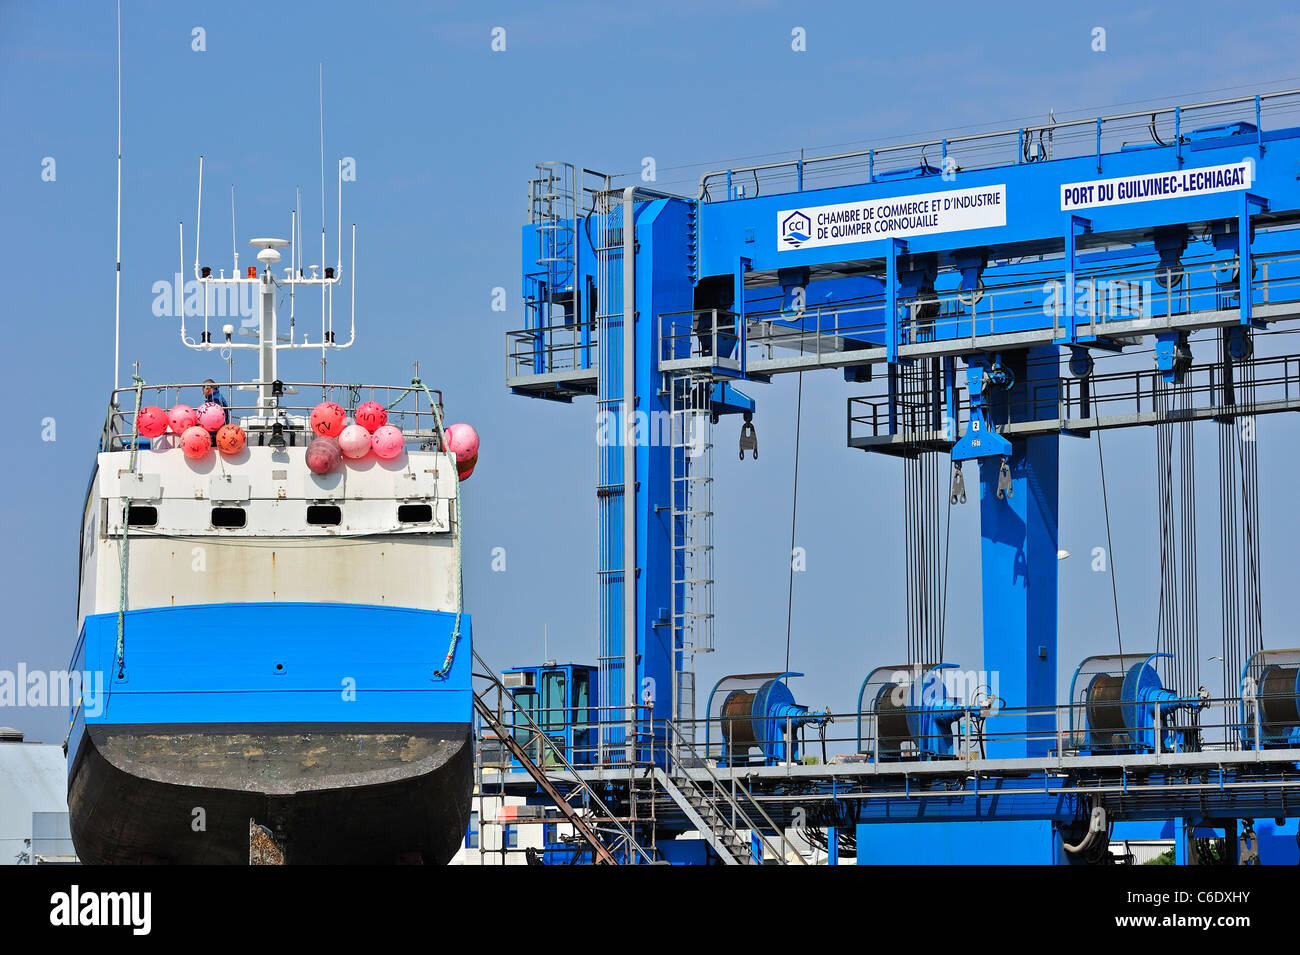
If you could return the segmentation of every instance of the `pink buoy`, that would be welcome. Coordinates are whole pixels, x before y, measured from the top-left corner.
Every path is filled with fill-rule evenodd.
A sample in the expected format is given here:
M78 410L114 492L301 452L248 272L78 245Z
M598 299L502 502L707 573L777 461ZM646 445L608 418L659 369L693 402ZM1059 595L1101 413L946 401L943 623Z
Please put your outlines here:
M364 428L368 433L372 433L381 427L387 424L387 411L380 403L373 401L367 401L357 407L354 416L356 424Z
M186 429L182 434L180 440L181 447L186 457L196 460L206 457L211 449L212 445L212 440L209 432L200 426L195 425Z
M197 415L193 408L182 404L178 404L166 412L169 427L172 432L181 436L187 429L194 427L197 423Z
M216 432L226 424L226 412L224 407L215 402L205 402L196 409L197 424L210 432Z
M242 451L246 443L246 435L242 427L236 424L225 424L216 432L215 443L220 452L227 455L233 455Z
M328 473L338 466L341 460L341 452L337 440L331 437L323 436L317 436L307 448L305 457L307 466L313 473L320 474Z
M310 420L311 428L317 435L334 438L340 435L346 424L346 414L343 408L336 403L327 401L317 405L311 413Z
M337 439L341 453L347 459L359 459L364 457L371 451L372 435L363 424L358 423L346 427ZM358 408L358 417L361 412Z
M371 437L371 447L378 458L385 460L390 460L397 457L402 451L404 446L404 437L400 429L391 425L384 425L377 429Z
M168 426L168 418L166 412L156 406L146 406L140 410L136 417L136 427L140 435L151 439L161 436L166 430Z
M472 474L475 468L472 466L465 470L458 470L458 480L462 482L466 481Z
M463 482L471 476L477 464L478 456L475 455L462 461L458 461L457 465L458 471L458 479Z
M477 456L479 451L480 439L475 429L470 425L463 423L456 423L446 427L445 432L447 450L455 454L458 462Z

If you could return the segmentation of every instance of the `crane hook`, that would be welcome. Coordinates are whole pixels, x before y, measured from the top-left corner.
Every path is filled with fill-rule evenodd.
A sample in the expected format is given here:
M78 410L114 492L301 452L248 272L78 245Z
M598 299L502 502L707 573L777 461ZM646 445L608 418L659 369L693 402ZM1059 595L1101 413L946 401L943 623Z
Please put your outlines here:
M744 460L746 450L752 451L754 460L758 459L758 443L755 428L747 413L745 420L742 425L739 440L739 460Z

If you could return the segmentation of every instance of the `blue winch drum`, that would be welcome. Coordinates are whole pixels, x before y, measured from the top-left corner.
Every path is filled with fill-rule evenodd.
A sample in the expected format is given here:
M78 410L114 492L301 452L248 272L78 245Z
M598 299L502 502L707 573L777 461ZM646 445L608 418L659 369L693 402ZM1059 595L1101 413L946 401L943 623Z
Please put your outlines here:
M1284 734L1300 724L1300 668L1272 664L1265 667L1259 680L1258 700L1261 712L1262 732L1270 734Z

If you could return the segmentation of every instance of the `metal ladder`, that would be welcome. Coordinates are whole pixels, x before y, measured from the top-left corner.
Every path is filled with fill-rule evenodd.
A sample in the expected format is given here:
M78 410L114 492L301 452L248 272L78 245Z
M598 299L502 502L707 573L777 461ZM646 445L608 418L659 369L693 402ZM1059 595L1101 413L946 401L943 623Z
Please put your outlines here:
M638 842L635 836L582 778L553 739L520 707L496 675L475 650L474 657L482 671L473 675L488 684L482 690L473 691L474 706L482 720L557 807L566 820L592 849L596 864L652 863L652 854ZM560 792L556 785L557 781L573 786L567 795ZM522 729L528 736L522 745L515 735ZM494 689L497 696L495 709L487 697ZM540 757L540 763L529 754L535 747ZM576 796L581 796L581 807L570 801ZM509 726L505 720L506 711L511 715Z
M587 179L593 176L598 182L604 177L568 163L543 162L536 165L536 173L529 183L528 215L530 224L535 226L537 270L524 275L524 302L527 328L537 331L539 345L532 359L535 374L550 372L554 356L547 347L555 306L561 306L575 324L584 321L579 312L577 231L581 217L587 209Z
M693 742L696 699L694 655L714 650L712 491L713 486L711 380L702 376L682 375L669 378L672 475L671 483L672 551L672 607L671 620L676 676L673 688L673 720L690 729L679 731Z
M546 295L549 303L563 300L565 293L572 294L575 271L575 230L582 185L580 181L581 173L568 163L544 162L537 164L537 175L529 182L529 221L536 226L538 241L537 264L546 276Z

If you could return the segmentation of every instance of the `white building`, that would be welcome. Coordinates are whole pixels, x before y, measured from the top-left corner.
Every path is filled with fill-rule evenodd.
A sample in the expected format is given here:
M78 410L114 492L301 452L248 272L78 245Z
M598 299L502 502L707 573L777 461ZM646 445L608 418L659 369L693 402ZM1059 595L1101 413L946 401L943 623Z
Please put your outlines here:
M20 731L3 726L0 730L0 864L68 864L77 862L68 827L66 758L60 745L25 742Z

